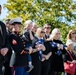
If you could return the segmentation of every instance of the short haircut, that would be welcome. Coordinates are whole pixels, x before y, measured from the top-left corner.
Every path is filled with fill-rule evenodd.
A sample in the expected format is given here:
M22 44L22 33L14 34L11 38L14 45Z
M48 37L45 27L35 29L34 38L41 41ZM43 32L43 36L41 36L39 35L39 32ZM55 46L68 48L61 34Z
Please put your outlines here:
M51 26L50 24L45 24L43 28L47 27L48 26L52 27Z
M2 7L1 4L0 7Z

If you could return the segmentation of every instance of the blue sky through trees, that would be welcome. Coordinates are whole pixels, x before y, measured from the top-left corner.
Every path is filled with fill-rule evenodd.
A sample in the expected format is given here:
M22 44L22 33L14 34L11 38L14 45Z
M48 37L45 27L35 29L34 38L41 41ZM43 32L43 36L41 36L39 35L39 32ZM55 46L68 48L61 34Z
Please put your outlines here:
M3 5L8 1L6 0L0 0L0 4L2 7L2 14L0 16L0 20L1 20L6 17L7 13L7 9L3 8Z

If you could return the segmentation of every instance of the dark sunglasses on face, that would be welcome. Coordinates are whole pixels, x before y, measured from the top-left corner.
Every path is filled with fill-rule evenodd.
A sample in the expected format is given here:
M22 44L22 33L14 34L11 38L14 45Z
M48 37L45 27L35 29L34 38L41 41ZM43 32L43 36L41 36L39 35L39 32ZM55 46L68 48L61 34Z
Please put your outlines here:
M58 35L60 35L60 33L55 33Z
M46 29L50 29L52 27L45 27Z
M43 31L41 31L41 33L46 33Z
M76 34L76 33L70 33L72 34Z

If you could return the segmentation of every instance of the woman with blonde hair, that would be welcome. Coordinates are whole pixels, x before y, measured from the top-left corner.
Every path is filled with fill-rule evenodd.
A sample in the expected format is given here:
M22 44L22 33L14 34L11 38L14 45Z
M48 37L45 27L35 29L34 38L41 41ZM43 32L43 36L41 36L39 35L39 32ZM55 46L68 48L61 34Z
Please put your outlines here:
M66 53L66 52L63 42L61 41L61 37L60 30L58 28L54 28L52 31L51 35L50 39L51 37L51 42L50 43L52 50L52 57L53 57L52 61L51 72L52 74L50 75L61 75L62 73L63 71L64 73L64 68L62 55Z
M42 51L42 55L41 66L41 75L48 75L50 68L50 58L52 54L52 51L50 47L51 47L49 42L44 40L46 39L43 37L45 37L45 33L43 29L42 28L38 28L36 34L36 35L38 38L40 42L42 39L42 44L45 46L46 50L44 51Z
M45 47L43 43L45 43L43 41L43 37L45 33L44 32L41 28L38 28L36 32L34 34L36 33L36 35L34 35L34 40L32 42L32 47L37 49L37 51L36 52L31 54L32 58L32 60L34 67L32 71L31 70L30 75L41 75L41 64L42 56L42 52L45 51Z
M67 39L71 39L71 40L75 41L75 36L74 35L76 34L76 30L71 30L68 32Z
M44 37L45 33L43 29L42 28L38 28L36 34L37 37L40 38ZM41 34L42 33L44 34Z
M76 30L70 30L67 36L67 40L71 40L73 43L74 49L73 50L76 55Z
M43 44L44 46L44 40L45 32L41 29L43 28L38 28L36 34L36 38L37 36L38 40L37 44ZM39 56L40 58L38 59L42 60L42 50L39 51Z

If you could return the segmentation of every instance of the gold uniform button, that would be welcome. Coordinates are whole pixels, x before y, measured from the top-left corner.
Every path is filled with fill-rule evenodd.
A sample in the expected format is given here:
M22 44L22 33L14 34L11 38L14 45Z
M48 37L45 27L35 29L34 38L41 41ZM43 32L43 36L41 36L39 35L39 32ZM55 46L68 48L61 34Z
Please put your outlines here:
M19 33L18 36L21 36Z
M25 44L25 42L22 43Z
M23 38L22 41L24 42Z
M27 49L25 48L24 48L25 50Z
M20 39L22 39L21 36Z
M25 48L25 45L24 46Z

